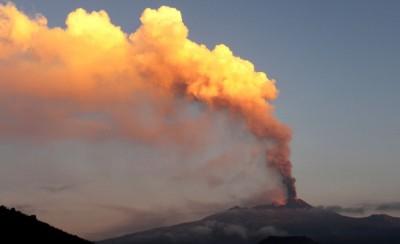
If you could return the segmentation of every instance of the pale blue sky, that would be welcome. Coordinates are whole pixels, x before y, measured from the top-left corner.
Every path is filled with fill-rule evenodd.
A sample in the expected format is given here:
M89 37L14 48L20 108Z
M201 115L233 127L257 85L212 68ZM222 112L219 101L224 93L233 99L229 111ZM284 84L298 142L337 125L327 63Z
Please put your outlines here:
M18 7L28 13L42 12L48 19L50 26L62 26L67 14L78 7L93 10L106 9L114 23L120 26L129 33L138 27L140 14L145 7L172 6L181 10L192 40L205 44L210 48L219 43L227 44L237 55L255 62L257 70L265 72L276 80L281 95L275 103L278 117L294 130L294 139L292 143L294 174L298 181L299 196L315 204L349 204L371 202L400 201L400 100L399 96L400 90L400 1L339 0L335 1L191 1L119 1L92 0L82 1L43 1L19 0L15 2Z

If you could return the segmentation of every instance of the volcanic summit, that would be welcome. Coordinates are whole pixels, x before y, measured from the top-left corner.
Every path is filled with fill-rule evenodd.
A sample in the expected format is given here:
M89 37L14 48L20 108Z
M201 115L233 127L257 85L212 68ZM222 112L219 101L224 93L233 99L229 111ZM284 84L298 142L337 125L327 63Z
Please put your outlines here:
M223 243L238 244L256 244L271 236L305 236L319 243L339 244L346 243L400 243L400 218L389 217L383 218L378 218L374 216L359 218L347 217L326 209L314 207L302 199L294 198L283 205L273 204L250 207L235 207L204 218L200 220L171 226L153 229L103 241L100 243L107 244L124 244L137 243L150 244L163 243L219 244Z

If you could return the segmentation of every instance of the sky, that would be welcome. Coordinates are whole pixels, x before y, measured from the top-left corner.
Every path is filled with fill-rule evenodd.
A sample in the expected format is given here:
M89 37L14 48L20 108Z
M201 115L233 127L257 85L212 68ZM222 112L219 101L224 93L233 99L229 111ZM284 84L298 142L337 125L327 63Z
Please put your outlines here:
M273 103L278 118L293 130L292 152L293 174L297 180L298 196L314 205L337 205L348 206L400 202L400 149L400 103L398 70L400 66L400 3L396 1L284 1L92 1L27 1L13 1L18 8L29 15L40 13L47 17L49 27L65 26L66 15L79 7L91 11L106 10L114 24L120 26L127 33L133 33L140 25L139 18L144 8L157 8L164 4L179 9L189 30L189 38L210 48L222 43L230 47L236 56L252 61L257 71L267 72L269 78L275 79L280 95ZM198 216L212 209L221 208L221 202L239 204L247 195L242 192L260 191L256 185L273 184L275 175L259 175L257 162L249 166L243 163L250 155L224 155L234 162L231 169L223 168L221 174L240 175L221 189L208 192L202 185L203 174L193 174L189 165L176 176L174 171L181 167L183 160L195 166L230 147L250 148L258 143L244 132L243 125L228 123L224 116L213 115L210 131L200 142L207 144L206 149L189 153L177 146L113 140L94 143L73 139L40 142L18 138L0 140L0 201L34 212L49 222L73 232L94 239L127 232L122 226L128 223L131 230L165 224L167 210L176 215L176 209L184 209ZM148 225L139 226L125 215L150 220ZM155 199L165 201L165 209L154 212L159 206L150 203ZM189 188L180 187L186 176L192 179ZM179 105L193 113L196 108ZM174 190L164 191L163 184ZM183 215L181 219L189 219L192 215ZM175 181L166 180L174 175Z

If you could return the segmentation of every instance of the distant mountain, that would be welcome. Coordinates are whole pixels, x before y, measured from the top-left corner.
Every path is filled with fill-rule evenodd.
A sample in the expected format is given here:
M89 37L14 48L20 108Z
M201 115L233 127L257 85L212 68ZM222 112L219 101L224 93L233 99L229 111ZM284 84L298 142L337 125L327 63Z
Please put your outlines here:
M19 243L23 244L26 243L35 243L73 244L87 244L92 242L90 242L73 235L71 235L36 219L35 215L29 216L13 209L9 209L3 206L0 206L0 243Z
M381 243L400 243L400 218L396 218L385 215L373 215L369 217L361 218L346 217L325 209L313 207L301 199L292 199L285 205L263 205L250 208L235 207L230 209L204 218L198 221L190 222L172 226L159 228L127 235L120 237L99 242L103 244L178 244L257 244L271 236L305 236L321 244L358 243L372 244ZM273 243L288 243L286 242L278 242Z

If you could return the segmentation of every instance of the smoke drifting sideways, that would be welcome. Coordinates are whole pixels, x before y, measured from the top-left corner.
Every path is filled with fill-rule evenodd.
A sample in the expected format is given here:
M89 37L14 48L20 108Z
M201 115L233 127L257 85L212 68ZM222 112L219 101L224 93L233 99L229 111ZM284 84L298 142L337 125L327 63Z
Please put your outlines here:
M278 92L274 80L268 78L265 73L256 71L252 63L235 56L227 46L221 44L210 50L204 45L188 40L188 29L182 21L181 13L176 9L164 6L157 9L145 9L140 19L141 25L134 33L128 34L112 23L106 11L87 12L83 9L78 9L70 13L66 20L66 28L51 28L47 26L47 20L43 15L29 16L18 10L13 4L0 4L0 136L5 137L20 137L29 136L45 140L56 139L82 138L92 140L112 138L121 138L145 141L154 141L162 135L174 141L184 140L185 130L176 130L176 127L189 127L195 132L198 125L195 120L171 125L168 121L169 116L180 113L177 101L204 105L209 113L220 112L227 113L234 120L241 120L260 144L265 145L266 165L280 175L286 198L296 198L295 180L291 175L290 149L291 131L274 116L274 109L270 102L277 98ZM152 126L148 126L142 118L146 116L144 105L152 107Z

